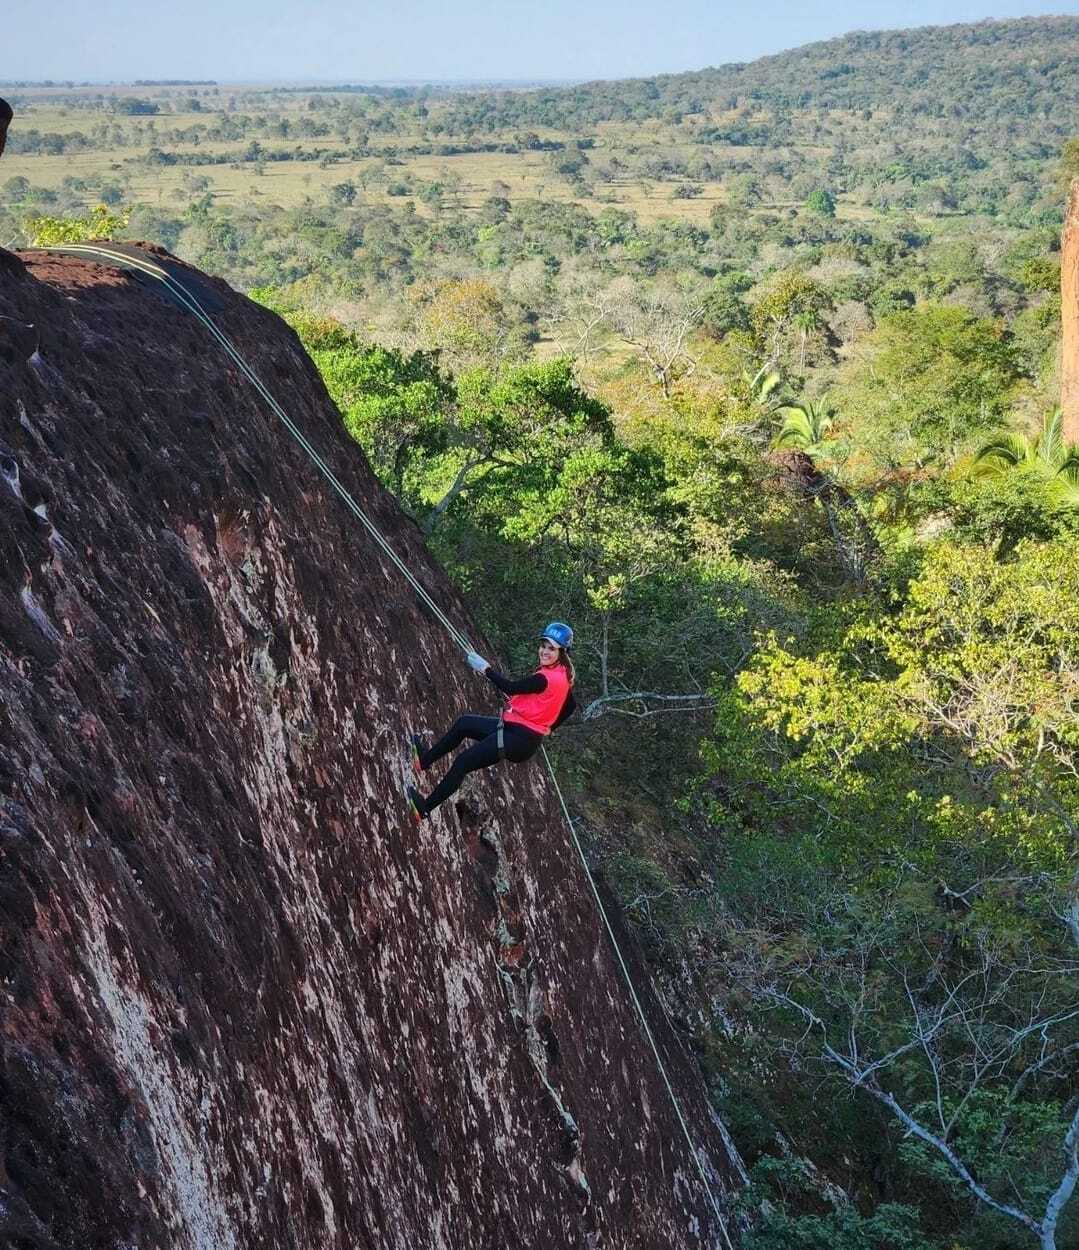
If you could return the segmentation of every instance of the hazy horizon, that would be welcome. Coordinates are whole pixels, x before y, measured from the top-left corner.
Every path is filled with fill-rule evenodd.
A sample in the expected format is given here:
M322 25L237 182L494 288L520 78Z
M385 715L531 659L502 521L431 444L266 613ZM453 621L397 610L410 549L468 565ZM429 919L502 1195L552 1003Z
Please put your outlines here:
M14 0L6 25L8 55L30 47L33 55L14 62L0 55L0 81L72 81L115 86L139 79L211 79L223 84L316 84L538 86L687 72L726 63L749 61L858 30L889 30L1038 16L1079 15L1079 2L931 0L872 0L839 12L821 0L762 0L751 13L731 12L702 0L683 0L660 11L644 0L601 0L581 11L569 0L551 0L543 9L514 0L462 0L450 9L427 0L402 0L394 6L350 5L344 0L319 0L301 10L284 0L192 0L184 10L158 14L148 23L145 8L132 0L112 0L107 23L97 11L56 28L51 12L26 0Z

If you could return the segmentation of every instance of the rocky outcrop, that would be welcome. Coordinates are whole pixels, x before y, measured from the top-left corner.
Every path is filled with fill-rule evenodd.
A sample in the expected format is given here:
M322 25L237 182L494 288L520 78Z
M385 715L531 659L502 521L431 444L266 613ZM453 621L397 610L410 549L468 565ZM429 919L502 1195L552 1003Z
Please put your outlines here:
M196 321L119 271L66 257L0 256L0 814L0 1243L28 1250L285 1248L357 1250L522 1247L698 1248L726 1246L613 959L550 786L538 765L485 773L418 832L399 801L402 731L445 726L460 709L491 704L450 641ZM374 479L293 335L276 318L205 277L219 299L223 328L449 615L486 648L416 530ZM659 1012L653 1025L720 1199L740 1184L740 1165Z
M1061 259L1062 333L1061 387L1062 429L1064 439L1070 443L1079 443L1079 179L1074 179L1071 184L1066 217L1062 236Z

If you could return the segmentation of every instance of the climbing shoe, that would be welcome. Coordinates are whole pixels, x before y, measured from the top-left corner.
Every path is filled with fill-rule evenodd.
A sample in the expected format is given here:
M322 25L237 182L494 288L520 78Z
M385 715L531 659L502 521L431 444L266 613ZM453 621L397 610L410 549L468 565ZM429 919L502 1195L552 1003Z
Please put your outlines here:
M411 765L414 773L418 776L425 770L422 761L422 754L424 750L424 743L422 737L416 733L409 736L408 742L410 753Z
M424 800L414 786L407 786L407 792L409 807L414 823L418 825L426 817L427 813Z

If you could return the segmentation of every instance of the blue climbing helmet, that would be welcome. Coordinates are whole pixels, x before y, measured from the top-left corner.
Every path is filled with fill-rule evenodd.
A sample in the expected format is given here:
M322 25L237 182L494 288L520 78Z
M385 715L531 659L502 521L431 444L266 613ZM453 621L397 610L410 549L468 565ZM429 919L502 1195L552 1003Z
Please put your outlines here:
M572 628L563 622L556 621L548 624L540 637L553 642L561 648L567 649L572 646L574 637Z

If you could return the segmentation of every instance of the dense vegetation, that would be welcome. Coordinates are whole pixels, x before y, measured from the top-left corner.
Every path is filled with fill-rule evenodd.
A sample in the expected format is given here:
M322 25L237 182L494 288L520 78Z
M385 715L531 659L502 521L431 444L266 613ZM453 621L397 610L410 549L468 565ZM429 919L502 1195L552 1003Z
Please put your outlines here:
M516 93L262 95L184 125L205 126L198 143L165 129L169 114L146 115L122 103L83 132L130 151L90 189L131 210L129 234L161 240L243 285L294 324L378 474L420 522L513 668L531 661L532 641L522 624L558 616L576 626L583 715L558 735L558 765L597 865L635 920L674 1018L698 1053L753 1176L749 1250L999 1250L1079 1246L1079 465L1054 409L1059 391L1060 223L1066 178L1079 172L1075 138L1079 19L1057 19L854 36L753 64L635 83ZM325 188L276 208L261 196L236 204L190 173L201 148L252 171L275 161L276 142L323 153ZM92 214L85 187L47 192L21 172L4 189L11 232L124 230L122 212ZM441 145L503 161L492 184L419 174L423 146ZM134 174L185 178L169 203L129 194ZM523 194L516 164L530 160L556 194ZM603 199L651 188L635 205Z

